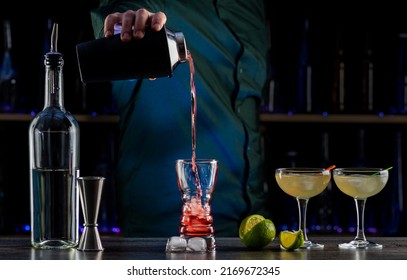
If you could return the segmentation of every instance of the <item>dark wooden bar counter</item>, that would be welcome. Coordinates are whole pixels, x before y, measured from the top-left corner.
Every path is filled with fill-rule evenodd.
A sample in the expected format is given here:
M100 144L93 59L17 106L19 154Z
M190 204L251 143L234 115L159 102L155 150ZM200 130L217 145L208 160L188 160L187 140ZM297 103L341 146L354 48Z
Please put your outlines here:
M278 239L275 239L269 246L264 249L259 251L249 250L242 244L238 238L216 238L217 245L216 252L210 253L175 253L169 254L165 253L166 238L125 238L117 236L103 236L101 237L104 250L100 252L82 252L75 249L67 250L41 250L32 248L29 241L29 237L14 237L0 236L0 259L3 260L190 260L303 260L407 260L407 237L373 237L369 240L383 244L383 248L366 250L362 249L356 250L344 250L337 247L338 243L351 240L346 236L313 237L313 241L315 241L325 245L324 249L309 250L305 249L293 251L287 251L280 249Z

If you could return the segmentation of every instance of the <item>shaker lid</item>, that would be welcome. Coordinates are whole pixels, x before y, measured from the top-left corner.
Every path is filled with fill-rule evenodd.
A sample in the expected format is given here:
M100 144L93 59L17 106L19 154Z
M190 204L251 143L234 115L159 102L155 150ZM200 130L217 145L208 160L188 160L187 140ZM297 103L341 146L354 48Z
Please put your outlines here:
M187 59L187 50L185 38L182 32L174 32L174 35L178 50L179 58L179 59L181 62L185 62Z

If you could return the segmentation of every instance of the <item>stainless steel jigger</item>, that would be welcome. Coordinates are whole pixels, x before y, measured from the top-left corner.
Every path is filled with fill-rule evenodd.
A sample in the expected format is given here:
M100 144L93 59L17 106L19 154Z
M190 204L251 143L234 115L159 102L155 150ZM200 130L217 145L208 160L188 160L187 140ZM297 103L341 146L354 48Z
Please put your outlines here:
M84 218L84 229L79 242L78 250L85 251L99 251L103 250L97 226L98 226L97 221L101 197L102 190L105 178L103 177L98 177L89 176L85 177L78 177L77 180L79 187L81 204Z

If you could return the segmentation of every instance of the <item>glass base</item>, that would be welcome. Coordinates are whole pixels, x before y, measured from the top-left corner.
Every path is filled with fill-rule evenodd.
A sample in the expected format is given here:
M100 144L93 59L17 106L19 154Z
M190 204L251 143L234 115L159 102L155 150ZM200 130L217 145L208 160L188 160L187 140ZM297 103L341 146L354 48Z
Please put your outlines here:
M342 249L382 249L383 247L383 245L377 243L371 242L367 240L352 240L351 242L338 244L338 247Z
M214 252L216 247L215 240L214 236L208 236L194 237L186 236L180 235L182 236L173 236L168 238L166 246L166 253L177 253L179 252L184 253L197 253Z
M71 241L61 240L47 240L40 242L36 242L32 241L31 243L34 248L39 249L47 249L45 250L52 249L69 249L73 248L77 246L77 243Z
M299 248L304 249L323 249L324 247L324 245L322 244L316 243L309 240L305 241L304 240L304 245L303 245Z

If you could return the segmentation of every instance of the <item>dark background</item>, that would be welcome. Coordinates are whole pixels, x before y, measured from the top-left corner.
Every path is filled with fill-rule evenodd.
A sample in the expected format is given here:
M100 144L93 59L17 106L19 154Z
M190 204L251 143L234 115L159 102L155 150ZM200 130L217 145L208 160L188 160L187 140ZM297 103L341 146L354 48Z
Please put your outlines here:
M370 4L359 8L342 1L336 1L316 7L309 1L299 3L265 0L270 30L269 70L268 77L277 81L275 113L292 114L302 112L298 105L298 72L304 20L309 19L308 57L313 69L312 83L313 107L311 114L332 113L332 93L335 61L339 40L343 48L346 67L346 112L340 113L365 114L405 114L399 110L397 87L399 68L407 62L400 59L400 45L399 34L407 31L407 19L401 6L382 3L376 7ZM295 228L298 219L296 201L280 191L274 180L274 168L285 166L302 165L312 166L345 165L394 166L389 182L381 194L368 200L366 214L366 226L370 234L393 235L406 235L407 219L403 204L407 191L400 192L405 172L404 168L406 132L405 124L378 125L374 124L358 124L356 120L354 124L276 123L263 124L266 166L265 173L269 196L269 205L273 220L278 228ZM76 114L116 114L115 108L110 97L110 86L105 83L83 85L80 81L76 61L75 44L94 38L89 13L92 8L97 6L98 1L66 1L39 1L24 3L13 1L1 5L0 19L9 19L11 23L13 47L12 51L13 65L18 74L18 105L15 113L35 113L42 109L43 101L44 71L43 59L50 36L48 26L49 21L59 23L58 51L64 54L65 108ZM26 227L29 223L28 141L28 121L1 121L0 126L0 233L28 233ZM81 175L97 174L106 176L108 185L102 206L99 223L104 231L111 232L116 225L114 194L114 170L118 132L115 124L81 123ZM310 200L308 222L311 231L317 233L353 233L356 225L353 200L340 193L332 184L323 194ZM363 73L367 47L372 50L375 74L374 87L374 111L365 112L362 96ZM0 52L3 46L3 39L0 35ZM268 87L264 87L266 103Z
M96 111L103 111L106 104L101 104L100 100L106 98L108 88L103 84L87 85L86 93L81 82L80 82L75 50L76 44L94 38L90 18L90 10L98 5L98 1L92 0L76 1L46 1L31 2L24 4L14 1L8 4L11 9L1 9L1 18L9 20L11 25L13 46L12 55L15 69L18 74L19 82L19 90L18 111L23 112L39 111L43 105L44 70L43 62L45 53L49 51L49 42L52 23L58 23L59 30L58 43L58 51L64 55L65 106L73 113L80 113ZM89 97L90 92L98 92L98 98ZM1 35L0 42L5 41ZM109 107L104 110L109 111Z

